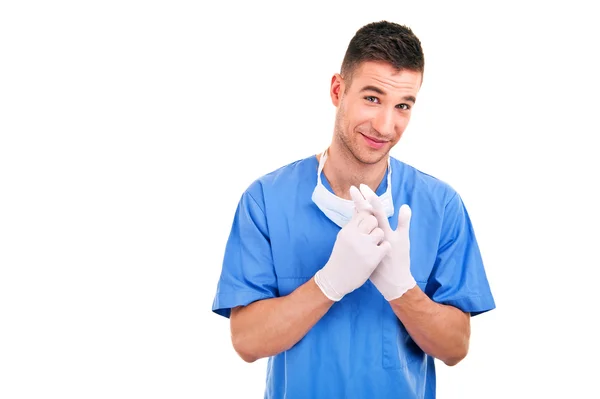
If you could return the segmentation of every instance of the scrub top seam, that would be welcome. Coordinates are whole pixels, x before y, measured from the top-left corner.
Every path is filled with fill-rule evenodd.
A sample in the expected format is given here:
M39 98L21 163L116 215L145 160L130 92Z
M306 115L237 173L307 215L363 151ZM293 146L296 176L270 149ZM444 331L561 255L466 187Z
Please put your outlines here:
M261 212L266 219L266 215L264 211L258 202L249 191L247 193L248 195L255 203L261 211Z

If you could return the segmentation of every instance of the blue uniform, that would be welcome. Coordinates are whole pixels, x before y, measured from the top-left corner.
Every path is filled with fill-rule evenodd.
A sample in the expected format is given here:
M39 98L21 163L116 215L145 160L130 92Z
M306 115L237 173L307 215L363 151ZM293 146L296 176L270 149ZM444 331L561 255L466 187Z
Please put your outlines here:
M414 342L387 302L371 282L367 281L363 286L336 302L303 338L289 350L268 359L265 398L307 399L368 398L435 398L435 380L434 359L423 352ZM212 308L215 313L229 318L231 308L264 299L287 295L309 280L328 260L340 228L325 216L310 199L316 184L318 159L312 156L282 167L254 181L243 194L236 211L230 235L226 246L222 270ZM420 288L434 301L454 306L473 315L492 310L495 306L469 216L459 195L447 184L392 157L392 191L395 213L389 220L392 228L396 228L399 206L407 203L411 208L410 242L411 271ZM376 192L380 196L388 188L385 177ZM323 184L332 191L326 179L322 174Z

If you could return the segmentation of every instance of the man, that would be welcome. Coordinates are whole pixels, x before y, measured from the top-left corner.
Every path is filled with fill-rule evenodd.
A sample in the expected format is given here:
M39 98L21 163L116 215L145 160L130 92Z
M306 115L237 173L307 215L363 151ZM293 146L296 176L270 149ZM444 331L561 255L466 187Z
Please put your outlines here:
M459 363L467 354L470 335L470 317L495 307L469 216L460 197L449 185L390 156L389 151L398 143L409 121L423 77L424 59L420 42L409 28L383 21L361 27L350 42L339 73L331 78L330 97L337 110L332 142L324 153L296 161L257 179L241 196L228 240L213 311L230 319L233 347L247 363L269 356L265 398L435 398L435 358L450 366Z

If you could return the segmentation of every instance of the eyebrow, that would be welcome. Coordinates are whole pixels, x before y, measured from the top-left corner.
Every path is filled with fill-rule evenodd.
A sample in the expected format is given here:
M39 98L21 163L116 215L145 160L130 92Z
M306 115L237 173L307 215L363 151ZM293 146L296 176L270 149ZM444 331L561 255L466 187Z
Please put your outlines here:
M377 86L368 85L363 87L360 91L361 92L367 91L371 91L376 93L380 95L386 95L386 92ZM403 100L414 103L416 103L416 98L413 96L409 95L403 97Z

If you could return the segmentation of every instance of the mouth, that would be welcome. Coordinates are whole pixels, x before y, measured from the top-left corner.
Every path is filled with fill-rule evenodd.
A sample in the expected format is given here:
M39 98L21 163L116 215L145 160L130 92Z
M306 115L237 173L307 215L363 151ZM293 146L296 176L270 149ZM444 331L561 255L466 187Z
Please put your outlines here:
M387 142L388 141L380 140L376 139L365 135L361 133L367 144L371 147L375 149L379 149L383 147Z

